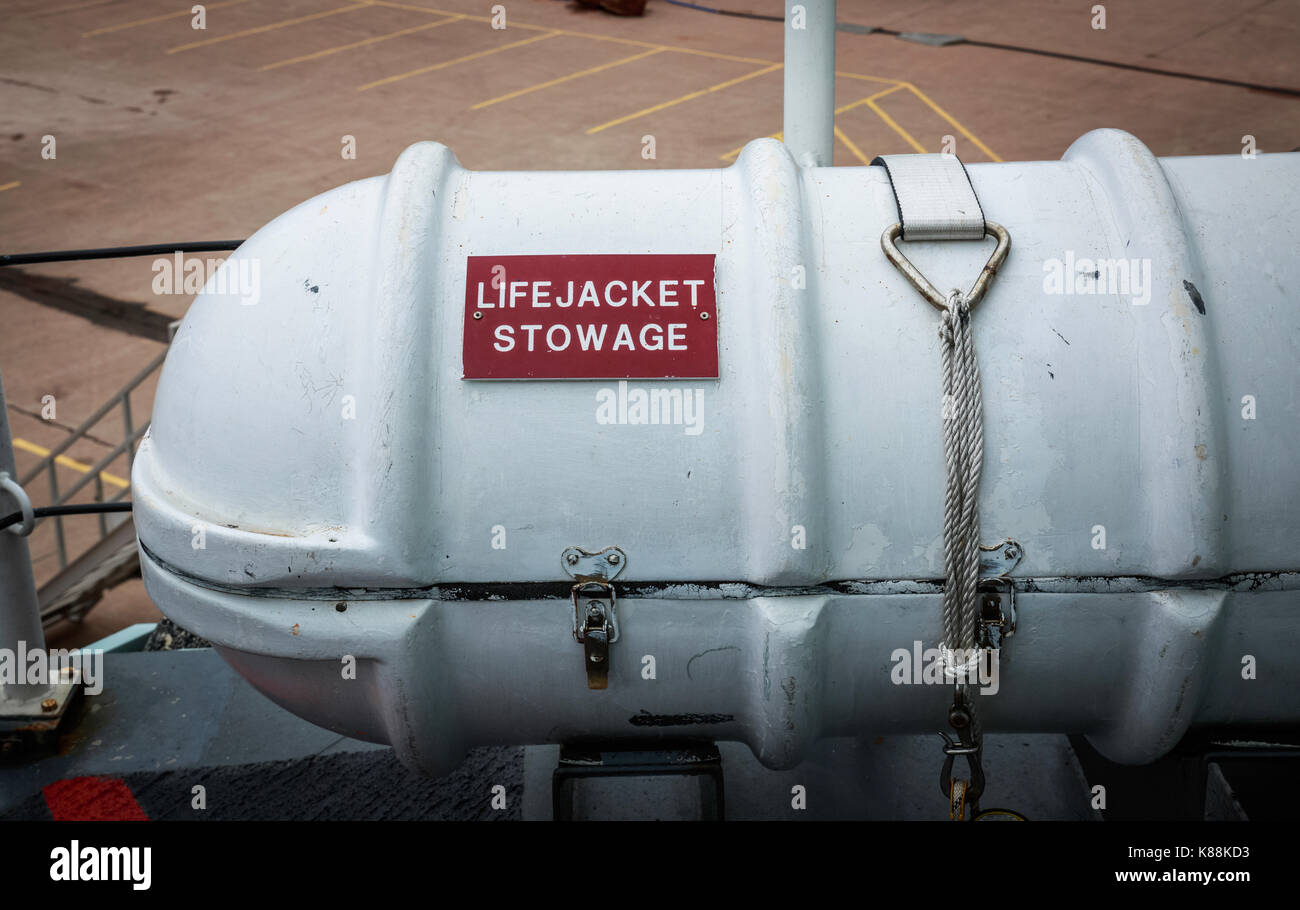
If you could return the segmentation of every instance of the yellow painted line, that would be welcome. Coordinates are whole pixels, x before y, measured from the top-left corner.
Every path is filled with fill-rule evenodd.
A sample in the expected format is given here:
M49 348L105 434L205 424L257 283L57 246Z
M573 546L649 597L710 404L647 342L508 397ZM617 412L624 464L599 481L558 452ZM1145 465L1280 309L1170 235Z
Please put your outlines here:
M902 80L837 70L835 76L890 85L890 89L868 99L861 99L840 110L846 110L864 104L871 106L874 112L919 151L925 151L921 145L873 102L879 98L901 88L907 88L994 161L1003 160L960 123L914 85ZM546 32L547 37L555 35L618 43L652 50L679 53L765 66L769 68L743 78L739 82L783 65L766 59L732 55L700 49L654 43L625 38L561 29L507 20L507 27ZM465 15L452 11L387 0L370 0L370 5L422 12L430 15L459 16L471 21L491 23L491 17ZM724 84L699 92L588 130L589 135L614 125L728 86ZM738 149L720 156L724 161L740 153ZM485 106L507 97L480 103ZM372 83L363 89L382 83Z
M452 66L464 62L484 57L514 48L555 37L557 33L549 32L502 46L481 51L386 78L362 85L357 87L356 91L363 91Z
M890 88L879 92L872 95L847 104L835 109L834 113L837 115L841 114L860 106L877 100L904 88L906 84L900 83Z
M338 53L388 40L394 38L436 28L466 18L461 16L456 16L450 18L381 35L292 58L282 60L259 67L259 71L267 71L286 66L318 59Z
M393 8L417 11L438 15L462 15L450 11L404 3L392 2L388 0L374 0L374 5L383 6ZM476 16L465 14L465 18L475 21L484 22L491 22L490 17ZM506 23L510 26L514 23Z
M82 34L82 38L91 37L178 18L193 16L192 9L188 8L176 12L128 22L93 30ZM227 7L247 2L249 0L228 0L224 2L207 4L207 9L209 10Z
M905 83L900 82L890 88L842 106L835 109L834 113L838 115L862 105L886 96L905 87ZM728 161L735 158L745 147L741 146L719 156L719 160ZM783 139L783 132L772 133L768 138ZM850 148L856 148L850 142Z
M616 67L661 53L663 49L656 48L627 57L596 66L555 79L523 88L473 105L471 110L477 110L536 91L551 87L579 78Z
M901 80L873 76L862 74L840 71L836 71L835 76L840 77L851 78L866 81L880 82L893 85L901 88L909 84Z
M366 8L371 3L356 3L351 5L323 11L309 15L281 21L199 41L186 44L171 48L166 51L168 55L259 34L294 25L360 9Z
M885 123L906 141L919 153L925 153L926 149L881 108L874 101L868 100L866 103Z
M13 181L6 184L0 185L0 192L15 188L21 185L21 181Z
M79 3L43 11L40 13L36 14L35 18L41 18L56 15L67 12L74 12L105 5L109 5L119 0L91 0L91 2Z
M738 84L774 71L781 68L783 64L775 64L710 87L706 89L696 91L607 122L587 130L587 134L591 135L609 128L706 95L713 92L720 91Z
M719 160L728 161L738 156L745 146L743 145L719 156ZM773 138L779 140L783 140L783 131L768 135L766 138Z
M878 100L902 89L910 87L908 83L899 82L889 88L841 106L835 109L835 114L839 115L864 105L869 105L878 116L897 132L917 150L925 152L918 142L874 103ZM860 148L836 125L835 136L862 162L869 165L870 161ZM719 156L720 160L727 161L733 159L743 150L744 145ZM783 133L771 134L771 138L782 139Z
M650 49L695 55L724 60L762 65L773 65L776 61L759 58L731 55L724 53L672 45L667 45L607 35L596 34L564 29L555 29L545 26L518 22L508 19L506 27L550 32L562 36L617 43ZM371 0L372 5L422 12L435 15L458 15L451 11L414 5L386 0ZM853 74L841 74L859 78L891 83L899 81ZM464 15L467 20L489 23L493 20L488 17Z
M732 55L699 49L668 45L659 45L662 49L678 53L693 55L734 62L748 63L758 65L774 65L780 67L781 63L765 59ZM598 37L583 34L582 37Z
M34 443L29 442L21 438L14 438L12 442L15 449L19 449L44 458L49 455L51 450ZM63 455L59 455L55 459L56 464L76 470L84 474L89 472L93 467ZM106 471L102 471L99 476L107 483L122 488L130 487L129 481Z
M837 126L834 126L834 135L865 165L869 165L870 161L862 152L856 144Z
M996 162L1004 161L954 118L933 101L922 91L910 83L905 83L906 88L910 91L981 150L992 160Z

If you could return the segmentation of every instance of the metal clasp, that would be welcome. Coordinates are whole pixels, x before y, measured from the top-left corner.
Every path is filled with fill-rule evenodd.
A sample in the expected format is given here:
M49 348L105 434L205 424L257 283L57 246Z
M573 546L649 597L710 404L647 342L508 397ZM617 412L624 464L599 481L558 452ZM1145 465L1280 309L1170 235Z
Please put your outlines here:
M562 568L577 582L571 589L573 608L573 636L584 648L584 664L589 689L607 689L610 659L610 646L619 639L615 591L612 582L626 564L626 554L617 547L608 547L593 553L572 546L562 553Z
M942 311L947 309L949 295L940 292L909 260L898 248L897 243L903 232L902 222L891 225L881 236L881 247L887 258L932 305ZM1003 226L985 220L985 236L993 235L997 241L996 247L971 288L963 297L968 308L972 308L984 295L992 279L1007 257L1010 246L1010 234Z
M977 589L980 605L980 611L976 631L977 647L988 650L999 650L1003 641L1015 634L1016 626L1015 591L1010 578L997 577L981 581ZM997 590L1003 582L1006 590Z

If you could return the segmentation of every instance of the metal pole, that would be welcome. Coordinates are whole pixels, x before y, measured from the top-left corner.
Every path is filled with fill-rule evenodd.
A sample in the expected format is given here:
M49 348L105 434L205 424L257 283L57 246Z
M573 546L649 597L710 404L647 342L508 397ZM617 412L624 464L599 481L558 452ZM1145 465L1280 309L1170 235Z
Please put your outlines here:
M785 0L784 141L796 161L802 166L831 166L833 159L834 127L836 0Z
M7 530L0 530L0 649L8 650L16 672L21 672L26 668L18 666L18 651L44 650L45 643L27 538ZM0 380L0 471L6 472L10 478L16 478L16 468L2 382ZM0 700L19 699L25 700L40 696L43 690L51 690L50 686L19 684L6 685L0 681ZM7 514L20 508L18 504L9 493L0 493L0 512Z

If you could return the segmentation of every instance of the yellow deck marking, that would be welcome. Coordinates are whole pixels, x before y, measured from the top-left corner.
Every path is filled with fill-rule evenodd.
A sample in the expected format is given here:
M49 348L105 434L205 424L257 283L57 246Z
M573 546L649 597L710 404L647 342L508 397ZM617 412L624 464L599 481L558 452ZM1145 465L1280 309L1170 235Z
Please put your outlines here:
M118 2L118 0L90 0L90 2L85 2L46 10L36 14L35 18L41 18L61 14L67 12L75 12L100 6L109 5Z
M1004 160L996 154L960 123L932 100L923 92L911 83L905 83L906 87L916 96L981 150L992 160L996 162L1000 162Z
M323 11L308 15L280 21L232 33L182 45L168 49L165 53L169 55L268 32L282 28L339 14L366 8L372 4L364 2Z
M869 165L870 161L843 131L838 126L834 126L834 135L865 165Z
M610 42L651 49L702 56L717 59L761 65L771 65L778 62L771 60L672 45L667 45L620 37L582 32L508 20L508 27L552 32L563 36ZM414 5L386 0L371 0L372 5L423 12L435 15L459 15L451 11ZM894 83L899 81L855 74L840 74L875 81ZM468 20L491 23L490 17L464 15Z
M21 438L13 438L13 447L44 458L49 455L51 450L37 444L29 442ZM64 455L60 455L55 458L55 464L84 473L89 473L92 466L75 460ZM122 488L130 487L129 481L106 471L101 471L99 475L104 482Z
M774 64L762 69L723 82L702 90L695 91L679 97L612 120L587 130L588 136L609 128L706 95L714 92L719 91L782 68L782 64Z
M453 59L375 81L357 87L356 91L362 91L442 69L464 62L484 57L514 48L554 37L558 34L552 31L495 48L488 49Z
M381 35L292 58L282 60L259 67L259 71L266 71L321 58L353 49L377 43L398 37L432 29L454 22L459 21L465 17L458 16Z
M851 78L866 81L880 82L893 85L899 87L903 87L908 84L902 80L873 76L836 70L835 75L839 77Z
M905 83L900 82L889 88L872 95L847 104L835 109L834 113L838 115L898 91L905 87ZM744 149L743 145L719 156L719 160L727 161L733 159ZM776 132L767 138L783 139L783 132ZM843 136L850 148L857 148L851 142L847 142L847 136Z
M745 146L743 145L719 156L719 160L728 161L738 156ZM763 138L771 138L779 140L783 140L783 130Z
M473 105L471 109L475 110L480 109L527 94L564 83L576 79L661 53L662 49L656 48L570 74L508 93Z
M918 153L925 153L926 149L891 117L872 100L867 100L866 103L884 122L915 149Z
M81 37L86 38L169 20L177 18L189 17L193 15L192 9L188 8L176 12L128 22L96 29L84 33ZM207 9L211 10L231 6L248 2L248 0L226 0L226 2L207 4Z
M0 192L15 188L21 185L21 181L13 181L6 184L0 185Z
M904 88L904 83L903 82L869 96L847 104L835 109L836 116L889 95Z

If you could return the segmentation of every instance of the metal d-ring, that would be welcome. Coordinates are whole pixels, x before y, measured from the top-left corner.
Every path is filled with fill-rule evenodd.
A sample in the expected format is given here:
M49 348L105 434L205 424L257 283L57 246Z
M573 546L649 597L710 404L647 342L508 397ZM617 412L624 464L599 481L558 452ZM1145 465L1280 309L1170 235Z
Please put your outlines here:
M898 248L897 241L904 231L901 223L895 223L885 230L881 238L881 247L887 258L933 306L942 311L947 309L949 295L940 292L910 261ZM983 297L990 282L1007 257L1010 246L1010 234L1003 226L989 221L984 221L985 236L993 235L997 241L997 246L965 298L966 305L971 309Z

